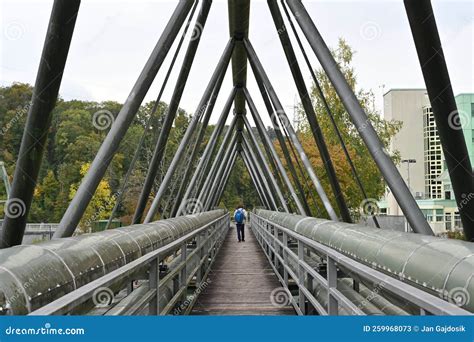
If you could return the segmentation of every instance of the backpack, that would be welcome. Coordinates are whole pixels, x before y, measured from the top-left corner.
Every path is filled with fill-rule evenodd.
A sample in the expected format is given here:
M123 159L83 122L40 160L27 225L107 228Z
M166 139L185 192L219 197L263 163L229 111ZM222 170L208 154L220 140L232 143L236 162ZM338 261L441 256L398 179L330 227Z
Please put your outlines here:
M236 222L236 223L241 224L243 223L244 219L244 214L242 209L238 209L235 214L234 218Z

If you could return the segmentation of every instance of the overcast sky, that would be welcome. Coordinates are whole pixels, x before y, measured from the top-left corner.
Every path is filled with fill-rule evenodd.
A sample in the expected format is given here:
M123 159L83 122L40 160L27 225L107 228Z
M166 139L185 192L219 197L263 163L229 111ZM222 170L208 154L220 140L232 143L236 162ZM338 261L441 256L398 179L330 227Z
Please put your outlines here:
M66 99L93 100L97 101L112 100L124 102L176 5L176 1L142 0L117 1L107 0L82 0L79 14L59 95ZM376 95L376 107L382 110L382 94L392 88L423 88L424 84L402 0L390 1L327 1L303 1L329 47L336 45L338 37L344 37L357 52L354 59L359 85L366 89L372 89ZM34 83L53 0L0 0L1 25L0 80L2 85L8 85L15 81ZM455 94L473 91L474 31L474 1L433 0L435 14ZM265 0L251 0L250 38L281 100L291 114L297 93ZM212 7L180 106L189 112L193 112L228 39L227 1L215 0ZM211 121L214 122L232 86L229 68ZM155 99L172 55L170 52L145 100ZM249 74L248 87L261 111L265 111L253 77ZM162 99L168 103L179 68L175 68L172 79ZM310 75L301 58L302 69L309 85ZM306 47L314 66L319 66L311 49Z

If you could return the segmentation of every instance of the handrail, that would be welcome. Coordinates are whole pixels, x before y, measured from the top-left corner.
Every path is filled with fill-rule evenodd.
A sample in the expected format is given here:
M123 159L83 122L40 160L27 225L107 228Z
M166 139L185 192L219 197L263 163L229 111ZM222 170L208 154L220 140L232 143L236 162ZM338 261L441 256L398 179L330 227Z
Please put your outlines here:
M160 285L161 281L157 274L160 257L176 249L181 246L182 252L186 250L186 242L194 238L217 223L223 224L228 221L228 213L219 217L199 228L181 237L174 241L151 252L81 287L30 313L29 315L62 315L67 313L76 307L91 299L95 291L100 288L109 287L118 282L126 279L132 275L139 269L144 267L150 264L150 285L154 285L151 289L155 289L156 293L151 300L159 300ZM207 239L203 241L205 244L212 235L210 235ZM177 265L181 271L183 264ZM181 262L185 264L188 259L186 258ZM151 284L153 276L154 280L155 284ZM212 233L215 234L218 228ZM159 314L158 307L156 313Z
M288 291L287 280L287 273L296 281L300 292L300 305L302 302L301 297L308 300L320 314L324 315L328 313L311 292L303 283L306 276L310 277L326 288L328 295L329 314L337 315L338 311L337 307L341 304L356 314L365 314L337 289L337 267L342 267L361 277L378 284L382 284L385 290L408 301L421 309L421 314L448 315L472 315L472 313L444 300L356 261L330 248L256 214L252 212L251 219L251 226L257 234L258 240L268 257L283 285ZM328 271L325 278L311 267L304 259L303 251L305 247L318 252L326 257ZM288 247L288 236L298 242L298 255ZM288 255L295 261L298 269L298 274L295 273L288 263ZM277 268L279 262L284 268L284 278L280 275ZM304 314L304 308L299 305L295 308L299 314ZM281 231L283 243L278 237ZM273 261L271 255L266 250L273 252ZM292 301L295 307L296 301Z

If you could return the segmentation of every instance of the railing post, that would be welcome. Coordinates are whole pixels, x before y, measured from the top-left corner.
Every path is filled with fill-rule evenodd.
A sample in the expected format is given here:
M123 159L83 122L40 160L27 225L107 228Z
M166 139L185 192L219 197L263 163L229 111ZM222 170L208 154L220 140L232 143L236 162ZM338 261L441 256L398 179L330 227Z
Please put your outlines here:
M304 261L304 244L299 239L298 242L298 280L299 302L299 307L304 316L306 313L305 297L302 288L305 284L305 272L303 267L301 263L302 262Z
M187 287L186 283L187 279L187 267L186 263L187 253L187 241L185 241L182 246L181 249L181 254L180 261L185 264L181 270L180 275L179 288L183 287L183 286ZM186 295L187 295L186 291L183 291L183 295L182 297L184 302L186 299Z
M331 289L337 289L337 269L336 264L334 260L328 256L327 259L327 283L328 305L328 315L338 315L338 302L336 298L331 294Z
M286 232L284 230L283 232L283 243L284 247L282 253L283 253L284 265L285 266L289 265L288 264L288 255L286 251L286 247L288 247L288 236ZM286 268L287 267L283 267L283 271L284 281L285 285L288 286L288 272Z
M159 273L158 269L159 259L157 256L150 264L149 275L149 289L151 290L155 289L156 293L155 294L149 303L149 315L159 315L160 310L159 309Z
M278 228L274 226L273 230L274 238L273 243L274 241L274 262L276 270L278 271L279 267L279 260L277 256L279 253L280 255L280 246L277 241L278 239Z

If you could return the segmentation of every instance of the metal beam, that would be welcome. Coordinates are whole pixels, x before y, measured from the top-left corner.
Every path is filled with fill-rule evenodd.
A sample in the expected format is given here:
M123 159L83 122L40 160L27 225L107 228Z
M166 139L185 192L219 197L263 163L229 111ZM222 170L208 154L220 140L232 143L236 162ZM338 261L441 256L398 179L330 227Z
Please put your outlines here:
M51 124L53 110L55 106L61 82L80 4L79 0L68 1L64 0L55 0L52 9L34 89L31 101L28 105L28 116L21 143L9 197L6 202L4 210L5 216L0 238L0 249L21 244L23 237L41 165L48 132Z
M203 203L203 207L205 211L211 206L214 196L217 191L225 169L229 161L231 156L233 155L237 148L236 140L236 136L235 134L231 142L227 147L226 151L221 164L220 164L218 169L210 191L208 196L206 202Z
M164 154L168 139L179 105L196 53L202 34L198 34L194 39L190 39L188 46L176 83L158 139L156 143L155 148L139 198L135 211L132 223L136 224L140 223L146 206L161 162ZM210 9L211 1L205 1L202 5L194 26L193 32L202 32Z
M257 162L259 162L262 169L265 173L264 177L268 177L270 188L275 192L275 196L280 200L281 206L284 211L289 212L286 199L277 182L268 165L264 155L261 149L254 133L247 118L243 115L244 124L247 129L248 135L251 140L246 140L250 151L253 151L252 146L255 148L256 155L255 155ZM243 134L244 141L247 135Z
M237 89L233 88L222 111L217 123L212 133L208 143L195 170L192 178L190 182L182 199L180 207L177 213L178 217L185 203L190 197L191 193L195 187L199 177L204 175L202 174L209 164L213 153L217 145L217 141L222 133L222 130L228 117L232 103L234 100L236 90Z
M180 143L178 149L175 153L172 161L153 200L144 222L146 223L151 221L156 214L158 210L159 203L171 180L173 174L182 157L184 152L187 147L192 136L201 117L207 108L208 102L216 85L227 69L234 45L234 41L231 39L228 43L208 84L197 108L186 131L184 136Z
M243 150L247 155L249 162L253 166L255 174L259 178L264 189L270 202L271 207L276 211L280 211L282 207L279 207L278 202L276 198L276 195L270 184L268 180L268 176L261 166L254 152L251 148L250 144L247 137L242 134L242 144Z
M216 101L222 85L223 80L225 76L225 71L221 73L221 74L217 81L213 91L212 95L206 108L204 115L203 120L199 128L199 132L197 134L196 141L191 151L190 159L186 168L179 188L177 193L175 197L173 206L171 210L171 217L175 217L182 200L183 194L187 186L196 159L209 122L211 116L215 106Z
M204 174L205 180L203 185L200 190L198 186L197 192L198 202L205 204L210 194L210 190L212 183L216 176L216 173L220 164L225 153L226 146L235 138L233 134L235 131L235 127L237 119L237 116L234 116L225 134L221 144L215 158L214 159L210 170Z
M89 203L97 187L105 173L130 125L131 124L142 101L153 81L164 60L188 13L192 6L193 1L180 1L170 19L152 53L127 99L117 116L111 128L94 159L89 170L83 179L74 197L70 203L60 223L59 229L54 234L54 238L68 237L73 234Z
M322 132L309 94L294 51L279 8L276 0L267 0L273 19L274 23L284 51L296 86L301 100L302 105L312 132L315 141L325 168L342 220L351 224L352 219L347 205L333 164Z
M215 207L218 206L218 205L229 179L229 177L235 164L235 162L237 155L237 151L236 149L231 157L230 156L229 162L225 170L224 171L221 181L217 189L216 194L213 200L211 207Z
M288 131L291 139L296 148L307 171L326 210L329 216L333 220L338 221L338 218L310 162L284 110L272 86L270 81L263 68L250 42L244 38L244 42L251 66L253 70L255 77L260 79L265 86L267 90L276 112L274 115L278 116Z
M263 122L251 97L250 94L246 88L243 89L252 116L259 132L265 145L267 145L274 159L279 172L283 179L290 193L294 200L300 214L308 214L299 199L294 188L278 155L273 144L266 131ZM246 118L245 117L245 121L248 122Z
M377 165L407 218L411 226L415 232L430 235L434 235L425 218L392 160L389 155L385 150L383 145L347 81L337 65L330 51L300 0L287 1L287 3L294 15L303 32L334 87L367 147Z
M239 151L239 154L246 167L250 177L253 183L257 193L260 199L262 206L269 207L262 193L260 186L255 178L246 158L242 151Z
M404 0L406 10L428 94L435 119L438 132L449 172L465 235L468 241L474 241L474 201L466 199L467 194L474 194L474 184L472 168L463 132L462 122L467 118L460 117L456 104L444 55L431 2L427 0ZM470 124L471 113L467 113Z
M262 180L261 176L255 168L255 167L247 151L246 147L242 147L241 154L246 165L254 179L259 188L260 192L265 200L265 204L267 208L275 208L275 207L273 203L275 202L271 201L271 196Z

